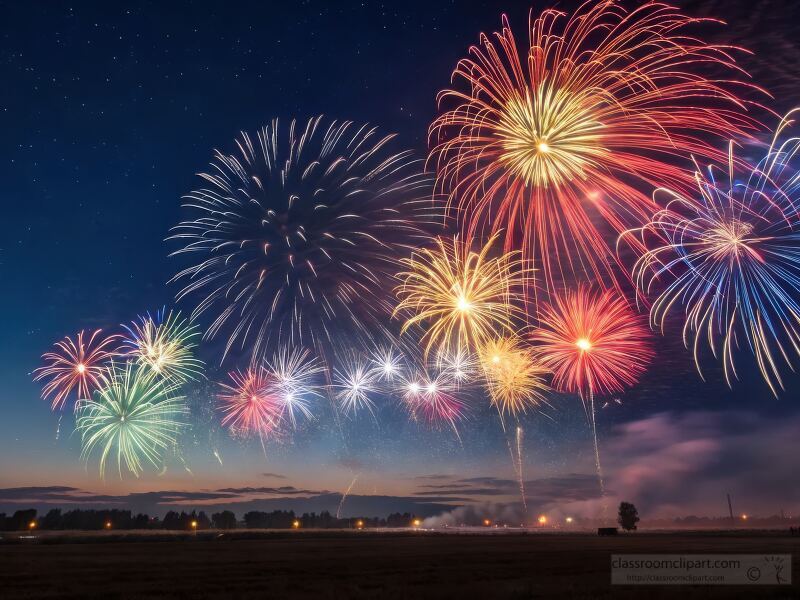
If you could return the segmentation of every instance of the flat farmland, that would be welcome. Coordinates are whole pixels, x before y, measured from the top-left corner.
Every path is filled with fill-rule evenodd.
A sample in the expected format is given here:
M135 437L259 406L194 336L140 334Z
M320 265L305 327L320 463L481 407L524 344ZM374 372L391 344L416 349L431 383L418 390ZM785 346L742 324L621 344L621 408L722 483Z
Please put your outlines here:
M382 598L649 598L798 598L800 538L781 532L734 532L638 533L609 538L577 533L504 533L500 534L373 531L238 531L227 533L207 531L193 535L158 532L42 534L32 540L6 535L0 546L0 598L121 598L197 599L202 598ZM610 555L617 553L692 553L793 554L793 586L610 586Z

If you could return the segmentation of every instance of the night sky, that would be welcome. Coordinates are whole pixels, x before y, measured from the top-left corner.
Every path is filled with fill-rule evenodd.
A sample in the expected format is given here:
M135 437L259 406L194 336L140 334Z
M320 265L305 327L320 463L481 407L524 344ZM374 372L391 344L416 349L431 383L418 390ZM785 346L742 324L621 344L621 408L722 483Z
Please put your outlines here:
M436 114L436 92L448 85L451 71L481 31L495 31L504 10L523 39L530 2L494 2L411 2L159 3L0 3L0 199L4 224L0 242L0 510L48 502L106 506L113 501L158 513L172 501L192 507L207 503L317 510L337 505L340 494L358 474L346 513L383 514L393 509L432 514L449 505L471 502L513 503L519 500L505 435L492 408L474 410L456 438L451 431L428 431L410 423L396 406L382 405L377 416L346 421L341 432L321 419L286 442L267 447L230 439L213 411L213 383L191 387L192 427L182 438L182 455L168 457L166 472L119 479L114 472L101 481L94 462L83 465L71 413L53 414L30 375L55 340L87 328L114 328L147 311L173 305L177 286L167 283L178 267L165 238L180 219L180 198L197 184L196 174L207 166L214 148L231 151L238 131L254 131L275 117L304 119L317 114L375 124L424 158L428 125ZM737 511L766 515L800 510L796 441L800 423L800 379L788 377L786 391L776 400L753 369L743 369L733 392L726 387L720 369L709 361L702 382L675 328L665 337L656 337L657 359L641 384L599 412L600 441L610 497L634 500L644 517L725 513L725 492L731 492ZM523 417L528 503L553 513L596 514L598 502L589 432L578 398L554 395L551 408ZM758 14L750 14L751 3L683 2L689 14L716 16L731 24L711 30L713 41L739 44L757 53L738 62L777 98L768 105L779 114L800 102L796 35L789 28L798 11L776 2L759 3ZM225 376L215 353L201 347L211 383Z

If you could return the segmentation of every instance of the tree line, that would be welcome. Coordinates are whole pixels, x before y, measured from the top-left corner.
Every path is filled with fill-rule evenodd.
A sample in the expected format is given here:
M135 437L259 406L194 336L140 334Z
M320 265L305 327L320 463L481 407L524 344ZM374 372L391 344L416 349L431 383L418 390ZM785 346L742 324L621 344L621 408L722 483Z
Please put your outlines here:
M319 513L304 513L298 516L294 511L248 511L240 521L232 511L226 510L213 513L209 516L205 511L169 511L162 519L141 513L135 514L128 510L111 509L107 510L75 509L63 512L55 507L40 517L36 509L19 510L10 515L0 512L0 531L47 530L130 530L137 529L174 530L233 529L239 528L264 529L378 527L409 527L415 522L415 516L410 513L392 513L385 518L373 517L338 518L327 511Z

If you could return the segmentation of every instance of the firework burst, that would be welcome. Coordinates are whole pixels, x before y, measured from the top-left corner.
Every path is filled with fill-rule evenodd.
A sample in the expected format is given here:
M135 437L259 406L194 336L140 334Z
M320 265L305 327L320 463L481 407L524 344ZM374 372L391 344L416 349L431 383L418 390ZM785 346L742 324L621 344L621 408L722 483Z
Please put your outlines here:
M590 394L613 394L635 384L648 365L653 352L647 342L648 329L632 311L625 300L612 291L591 291L582 286L577 291L564 293L556 297L553 303L544 307L539 328L533 331L532 338L538 345L542 364L553 372L553 387L560 391L578 393L584 397Z
M234 435L245 437L258 436L263 444L267 439L274 437L279 433L283 411L285 406L275 379L265 368L253 367L245 371L236 371L229 373L231 384L221 384L222 392L218 395L219 407L222 413L222 425L228 427Z
M103 387L107 364L118 352L119 335L102 336L102 330L96 330L86 337L84 331L79 332L74 340L68 336L55 344L55 349L42 355L45 364L34 371L34 381L45 381L42 392L42 399L50 399L53 410L61 409L73 392L76 400L89 399L94 391Z
M721 356L728 385L736 376L735 357L738 349L747 348L753 355L764 379L775 395L782 386L781 367L791 368L800 351L800 178L797 154L800 149L800 138L783 136L785 129L793 124L797 108L780 121L765 157L741 175L730 144L727 173L718 171L712 166L696 172L697 194L689 196L671 190L658 190L668 198L663 208L642 228L636 231L647 248L632 269L637 286L646 294L659 290L651 309L651 322L664 330L669 312L683 305L686 319L683 329L684 344L692 346L696 365L700 371L700 350L704 340L715 357Z
M185 197L184 208L189 217L175 228L173 237L186 245L175 253L196 259L174 279L187 282L177 297L198 296L193 318L208 314L214 318L205 335L210 338L226 336L225 355L236 345L261 359L272 345L311 345L321 356L340 346L342 332L370 340L383 333L389 335L386 325L393 306L385 285L395 277L397 259L427 239L426 229L441 220L431 200L431 182L407 152L390 153L393 135L380 135L376 128L315 118L281 129L276 120L252 137L245 132L238 138L236 154L216 153L210 172L201 174L205 185Z
M199 329L191 324L178 313L158 311L155 317L148 314L139 318L129 326L125 326L128 334L123 343L127 356L162 377L180 383L197 379L202 376L203 362L194 357L193 350L197 345L195 340L201 335Z
M378 392L375 371L365 362L354 358L344 368L334 368L334 388L338 390L335 395L343 412L355 414L363 409L367 410L374 416L375 405L370 396Z
M521 339L508 337L493 340L482 347L481 360L491 401L500 412L514 416L545 403L545 394L549 389L544 378L549 372L541 363L533 349L522 344Z
M297 427L297 417L301 415L308 420L314 417L311 411L311 401L322 396L317 379L325 370L321 363L311 356L308 351L299 349L291 350L283 348L276 354L268 365L268 369L274 379L283 415L287 416L293 427Z
M400 274L403 284L396 290L400 300L394 314L411 314L402 327L403 332L416 325L424 326L426 330L422 338L425 357L435 348L442 355L479 346L500 332L513 330L515 317L520 317L522 313L518 305L522 298L521 290L525 274L524 265L517 252L507 252L493 259L489 254L496 237L492 237L478 253L456 238L452 240L437 238L435 249L424 248L401 261L408 270Z
M403 397L403 401L413 421L420 421L432 427L438 427L444 424L449 425L458 435L457 422L464 417L465 404L456 397L452 385L446 376L431 377L426 375L408 382Z
M129 472L138 477L147 462L158 469L161 464L165 451L176 443L177 436L183 426L188 410L182 396L176 395L177 385L156 377L151 370L129 362L123 367L113 364L107 368L104 386L95 392L93 399L81 402L77 408L76 428L82 439L82 457L86 460L97 450L100 454L99 470L104 478L108 459L115 461L121 478L124 466Z
M491 38L482 34L479 46L470 47L470 57L461 60L453 73L454 88L440 93L439 104L446 109L431 126L432 161L437 167L437 188L449 195L449 206L456 208L469 237L484 230L506 230L506 249L518 247L541 268L546 288L551 291L570 274L587 275L604 283L617 281L617 260L598 229L598 217L618 232L645 222L655 209L650 198L636 189L671 182L692 185L679 159L691 155L716 159L720 152L704 139L721 134L743 136L758 126L744 111L736 89L753 87L735 80L743 72L735 65L731 48L709 44L686 33L686 27L709 20L688 18L666 4L650 2L628 12L615 0L585 2L571 17L557 10L546 10L530 21L528 44L518 44L504 16L502 31ZM708 67L728 75L707 79Z

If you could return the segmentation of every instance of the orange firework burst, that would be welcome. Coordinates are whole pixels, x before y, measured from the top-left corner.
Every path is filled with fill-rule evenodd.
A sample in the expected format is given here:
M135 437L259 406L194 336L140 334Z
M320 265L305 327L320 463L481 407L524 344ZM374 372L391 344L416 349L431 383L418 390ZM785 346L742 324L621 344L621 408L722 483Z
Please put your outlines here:
M544 378L548 371L541 363L533 349L524 346L519 339L510 337L493 340L483 346L480 356L484 371L491 400L501 413L509 413L514 416L527 410L538 406L545 401L544 393L549 389L545 382Z
M492 237L479 252L472 251L469 244L456 240L437 239L437 248L420 250L410 258L401 261L409 270L400 274L403 284L398 290L400 302L394 313L408 312L412 315L403 325L403 332L417 324L428 326L423 337L426 357L435 345L441 355L481 345L499 333L513 331L514 318L522 314L517 302L522 300L521 290L525 269L518 252L507 252L494 259L489 254L496 237Z
M729 47L710 45L683 32L687 26L708 20L686 17L668 5L650 1L629 13L614 0L584 3L572 16L550 9L529 22L529 44L520 46L503 16L503 31L495 34L495 41L482 34L480 46L470 48L471 56L460 61L453 74L454 88L440 93L439 101L446 109L430 127L431 159L437 165L437 187L448 195L450 208L457 208L468 237L486 230L506 229L506 248L522 246L523 255L537 260L550 292L569 274L585 274L601 281L617 283L617 260L598 229L598 217L619 233L630 223L642 224L654 210L652 199L635 188L636 184L692 186L692 174L674 161L685 157L724 158L705 138L712 136L745 136L759 125L743 112L747 103L737 97L736 88L755 88L735 79L744 72L736 66ZM703 76L707 66L732 74L726 79Z
M80 331L74 340L68 336L55 344L55 350L42 355L45 365L35 370L34 381L46 380L41 396L44 400L52 396L51 402L53 410L62 408L69 396L75 391L77 400L90 399L92 392L102 387L105 380L104 375L106 363L117 354L119 337L115 335L104 337L98 328L86 340L84 331Z
M580 288L575 292L557 295L553 303L543 308L540 326L533 334L533 340L540 344L541 360L553 373L553 386L560 391L580 393L584 399L587 395L619 392L636 383L652 356L652 350L647 342L648 330L622 297L610 290L591 292L586 288Z

